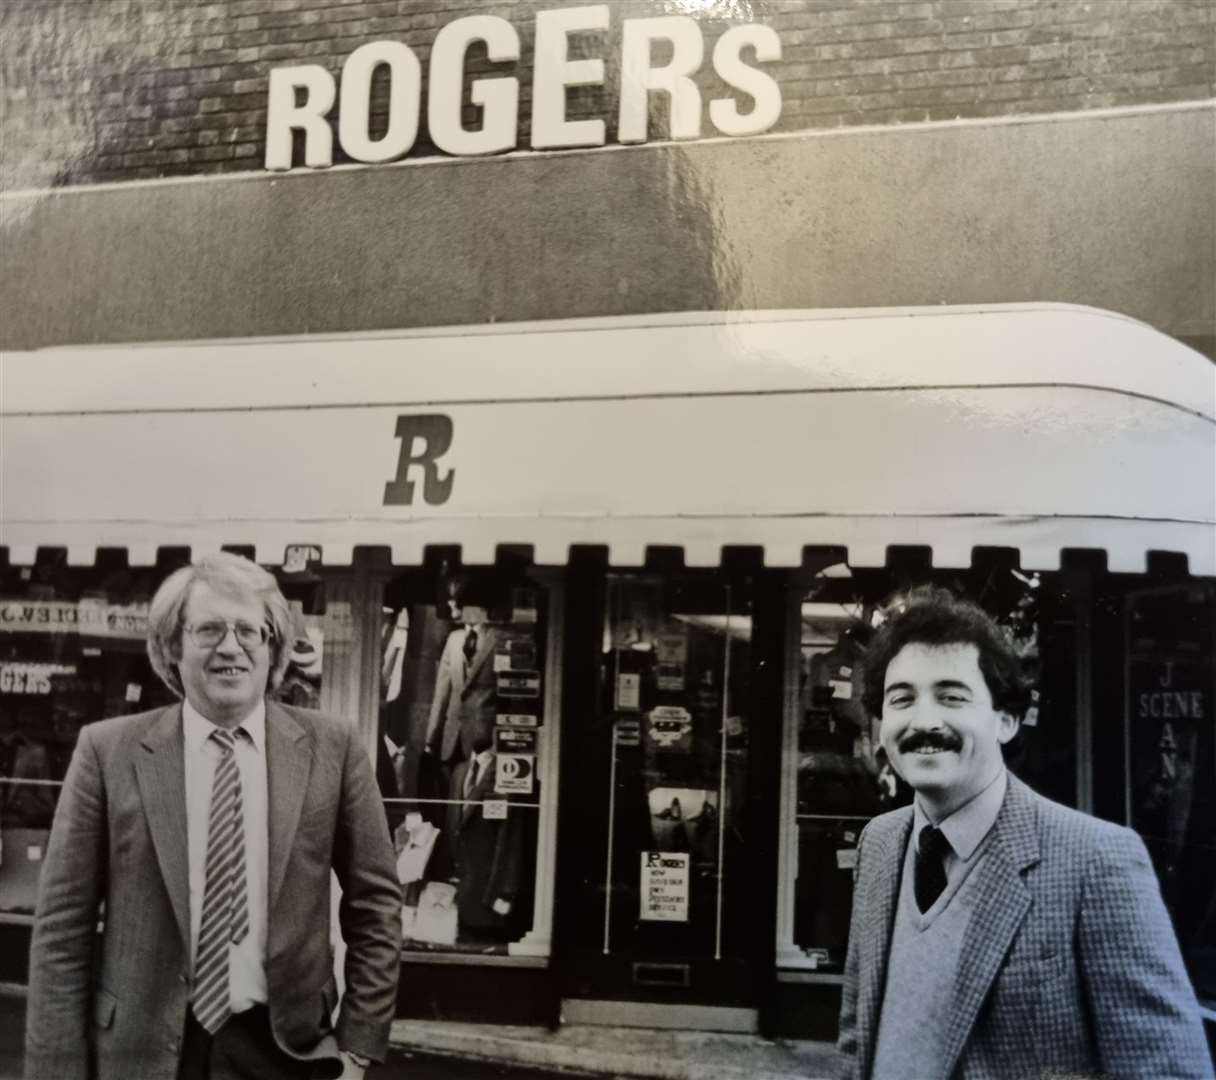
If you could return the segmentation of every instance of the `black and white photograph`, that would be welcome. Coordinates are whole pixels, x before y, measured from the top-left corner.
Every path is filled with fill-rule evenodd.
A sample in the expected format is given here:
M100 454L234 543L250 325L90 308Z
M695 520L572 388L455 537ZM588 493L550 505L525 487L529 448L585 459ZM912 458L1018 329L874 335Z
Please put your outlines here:
M1216 1080L1216 0L0 0L0 1080Z

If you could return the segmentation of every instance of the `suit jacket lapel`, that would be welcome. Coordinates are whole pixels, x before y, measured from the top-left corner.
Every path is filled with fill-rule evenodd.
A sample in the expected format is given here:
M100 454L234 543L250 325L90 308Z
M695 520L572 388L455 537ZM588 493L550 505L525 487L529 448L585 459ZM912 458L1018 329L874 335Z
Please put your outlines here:
M860 1033L869 1033L861 1039L862 1060L859 1075L868 1076L877 1037L879 1016L885 987L886 970L907 846L911 832L912 814L909 807L905 818L872 838L876 850L866 853L867 864L876 868L867 884L863 908L869 920L868 931L862 939L859 963L859 981L857 1001L857 1028Z
M952 1004L946 1015L951 1017L945 1048L947 1075L952 1075L958 1058L971 1033L980 1008L1015 937L1033 902L1021 872L1039 861L1038 831L1032 793L1010 773L1007 794L994 826L994 834L986 855L974 872L978 877L977 903L962 945L961 961Z
M184 747L180 704L165 708L153 721L141 742L144 752L135 761L136 778L157 859L184 946L189 947L190 932L188 837L185 788Z
M487 798L493 796L493 788L496 771L496 758L492 757L482 771L475 784L464 797L466 801L462 807L461 823L462 827L477 811L484 809L479 804ZM467 767L461 775L462 791L463 789L463 777L467 775L468 770L474 767L473 759L463 763Z
M479 672L495 649L496 641L496 632L488 626L483 624L474 656L467 669L462 694L467 693L472 687Z
M288 712L275 702L268 700L266 707L266 736L269 831L268 843L269 859L269 883L268 910L272 913L283 883L311 773L313 745L308 733Z

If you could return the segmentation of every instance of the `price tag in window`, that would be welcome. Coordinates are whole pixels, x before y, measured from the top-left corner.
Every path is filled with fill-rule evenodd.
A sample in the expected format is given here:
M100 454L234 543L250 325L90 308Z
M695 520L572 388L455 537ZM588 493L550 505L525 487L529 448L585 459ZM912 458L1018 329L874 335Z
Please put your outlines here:
M836 861L838 869L843 870L852 870L856 867L857 861L857 848L847 848L845 849L837 849L836 854Z
M506 800L486 800L483 804L483 815L486 820L505 820L508 815L508 804Z
M142 687L139 683L127 683L125 695L125 700L129 703L137 703L141 700L142 694Z
M27 848L27 861L32 862L38 862L42 861L43 853L43 848L38 845L29 845Z

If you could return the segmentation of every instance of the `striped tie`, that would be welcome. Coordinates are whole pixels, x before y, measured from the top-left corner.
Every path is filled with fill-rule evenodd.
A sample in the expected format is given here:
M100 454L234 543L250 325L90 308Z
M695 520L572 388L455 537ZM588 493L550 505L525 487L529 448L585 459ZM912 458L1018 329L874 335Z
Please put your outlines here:
M197 947L192 1001L195 1019L213 1035L229 1017L229 945L239 943L249 931L242 801L239 772L236 761L234 733L217 727L211 734L220 747L220 756L215 769L212 787L201 928ZM247 732L238 727L235 733L248 738Z

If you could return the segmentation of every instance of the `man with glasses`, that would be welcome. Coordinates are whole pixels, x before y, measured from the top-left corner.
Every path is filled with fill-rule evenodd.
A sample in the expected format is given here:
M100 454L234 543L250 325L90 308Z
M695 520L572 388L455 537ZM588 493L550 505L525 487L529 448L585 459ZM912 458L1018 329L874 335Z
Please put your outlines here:
M400 963L400 894L383 808L355 725L267 699L288 668L292 615L274 577L247 559L219 553L173 573L160 587L149 610L148 651L152 666L182 703L84 727L64 783L42 870L31 954L25 1069L27 1078L96 1080L358 1077L385 1054ZM330 939L330 868L343 888L338 918L346 945L345 993L339 1006Z

